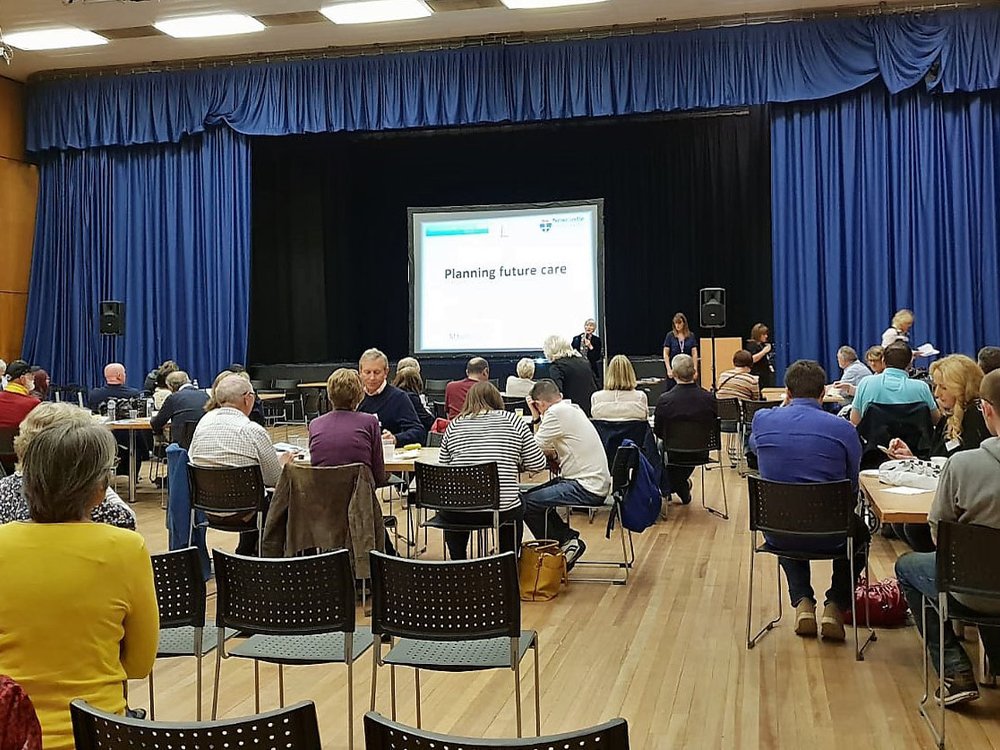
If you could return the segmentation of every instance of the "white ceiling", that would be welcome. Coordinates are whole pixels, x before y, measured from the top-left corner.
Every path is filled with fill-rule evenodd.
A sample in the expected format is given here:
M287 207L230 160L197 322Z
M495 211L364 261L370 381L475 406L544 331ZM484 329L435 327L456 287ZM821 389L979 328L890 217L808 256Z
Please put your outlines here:
M0 75L21 80L38 71L139 64L186 59L363 45L402 43L460 37L567 30L767 13L796 12L838 6L870 6L873 0L608 0L600 4L570 8L529 11L492 7L442 12L426 19L365 25L339 26L326 21L271 27L254 34L222 38L182 40L161 36L114 40L104 46L42 53L15 50L13 65L0 65ZM9 32L66 25L97 31L148 26L160 18L228 11L260 15L315 11L332 0L150 0L129 3L121 0L74 0L69 5L63 0L0 0L0 29ZM481 0L467 4L489 4L490 0Z

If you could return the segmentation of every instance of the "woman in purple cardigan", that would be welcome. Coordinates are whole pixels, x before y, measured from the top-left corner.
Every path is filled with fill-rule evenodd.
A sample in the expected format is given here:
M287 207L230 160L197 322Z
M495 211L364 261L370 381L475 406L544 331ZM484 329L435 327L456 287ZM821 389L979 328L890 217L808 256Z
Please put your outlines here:
M361 380L357 370L342 368L335 371L327 380L327 391L332 410L309 423L309 448L311 465L321 467L360 463L369 466L376 486L384 486L386 482L380 425L377 416L356 411L364 396Z

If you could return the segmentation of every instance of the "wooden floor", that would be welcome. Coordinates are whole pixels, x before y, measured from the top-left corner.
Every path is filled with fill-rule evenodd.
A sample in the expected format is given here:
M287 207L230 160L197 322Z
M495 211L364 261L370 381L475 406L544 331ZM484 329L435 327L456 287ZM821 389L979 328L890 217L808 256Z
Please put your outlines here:
M522 604L523 626L540 632L542 733L562 732L621 716L629 721L632 748L830 748L930 748L934 746L915 706L921 693L920 647L915 627L879 631L863 662L856 662L851 647L795 637L786 606L784 621L749 652L745 645L748 555L746 485L733 470L724 470L732 519L722 520L702 511L697 485L692 506L671 505L669 518L635 537L637 564L627 587L574 582L553 602ZM488 674L421 674L423 728L469 736L515 736L512 676L499 670ZM309 699L317 703L325 748L347 747L346 668L334 665L285 669L286 702ZM1000 748L1000 690L983 689L981 700L949 714L948 738L953 749ZM157 720L194 720L195 676L193 659L159 661L155 669ZM248 660L228 659L222 664L221 716L253 714L253 672ZM166 550L166 532L158 495L145 480L136 508L140 529L153 553ZM775 565L772 558L760 556L755 591L755 623L775 607ZM367 652L355 668L355 746L364 747L360 718L368 708L372 656ZM573 516L588 545L588 559L614 549L603 538L603 523ZM872 567L875 578L890 576L898 548L881 537L873 545ZM399 721L415 723L412 677L399 671ZM524 662L522 694L525 732L534 726L530 654ZM277 706L276 666L261 665L264 711ZM829 564L814 564L814 586L821 598L829 583ZM378 711L389 715L388 673L380 673ZM145 682L131 682L130 705L147 706ZM214 654L205 661L205 717L209 713ZM721 501L720 471L706 474L707 495ZM210 545L234 549L234 536L210 532ZM441 537L432 533L429 558L441 559Z

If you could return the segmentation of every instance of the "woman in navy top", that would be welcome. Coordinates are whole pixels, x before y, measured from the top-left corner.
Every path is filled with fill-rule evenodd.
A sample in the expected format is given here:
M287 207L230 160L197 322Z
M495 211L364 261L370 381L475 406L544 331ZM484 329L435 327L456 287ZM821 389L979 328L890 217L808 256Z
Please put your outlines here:
M673 317L672 322L673 328L666 336L663 343L663 355L667 373L667 379L666 390L671 388L677 383L674 379L671 364L672 359L679 354L686 354L691 356L694 361L696 383L698 378L699 354L699 340L690 330L686 316L679 311Z

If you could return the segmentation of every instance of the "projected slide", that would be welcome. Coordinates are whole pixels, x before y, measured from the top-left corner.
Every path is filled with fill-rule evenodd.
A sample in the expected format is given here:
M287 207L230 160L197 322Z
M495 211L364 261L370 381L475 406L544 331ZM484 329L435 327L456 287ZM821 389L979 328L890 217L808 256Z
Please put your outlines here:
M413 353L472 353L539 350L545 337L556 332L569 338L580 331L585 318L601 320L602 226L602 201L569 204L410 210L413 281Z

